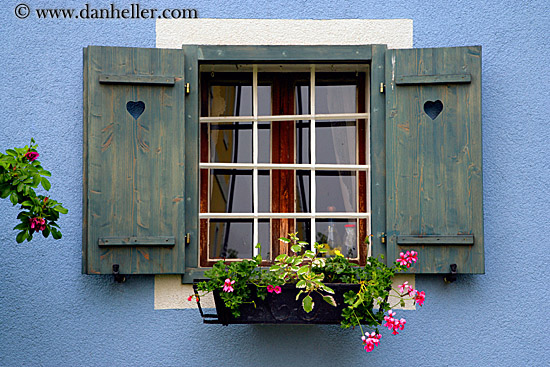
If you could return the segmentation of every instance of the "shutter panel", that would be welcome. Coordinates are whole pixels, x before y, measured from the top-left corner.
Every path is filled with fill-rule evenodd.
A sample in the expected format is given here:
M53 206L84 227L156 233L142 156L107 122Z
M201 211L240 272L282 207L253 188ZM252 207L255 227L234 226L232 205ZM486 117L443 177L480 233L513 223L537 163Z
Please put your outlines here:
M387 245L388 261L394 261L401 251L414 250L419 252L418 262L410 271L418 273L450 273L450 264L457 264L457 273L484 273L481 131L481 47L466 47L426 49L387 50L386 57L386 198Z
M153 274L184 273L185 223L184 136L184 58L181 50L146 49L90 46L84 50L84 157L83 274L113 274L113 265L118 264L120 274Z

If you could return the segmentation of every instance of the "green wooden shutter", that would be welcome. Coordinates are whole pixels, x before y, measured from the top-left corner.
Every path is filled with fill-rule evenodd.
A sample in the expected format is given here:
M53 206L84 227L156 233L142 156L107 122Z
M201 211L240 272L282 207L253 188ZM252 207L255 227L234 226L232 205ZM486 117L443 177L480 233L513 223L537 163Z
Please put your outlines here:
M484 273L482 181L481 108L481 46L448 48L387 50L385 63L386 81L386 198L387 253L389 261L396 259L401 251L414 250L419 252L419 261L410 271L418 273L450 273L450 264L457 264L457 273Z
M183 273L185 269L184 257L186 228L185 217L185 188L184 58L181 50L146 49L90 46L84 50L84 153L83 274L112 274L114 264L118 264L120 274L150 274Z

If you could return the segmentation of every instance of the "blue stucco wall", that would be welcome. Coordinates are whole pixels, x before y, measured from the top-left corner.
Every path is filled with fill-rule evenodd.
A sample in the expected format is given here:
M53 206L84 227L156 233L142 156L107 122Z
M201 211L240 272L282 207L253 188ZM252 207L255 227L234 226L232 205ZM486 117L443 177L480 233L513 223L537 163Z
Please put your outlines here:
M32 136L38 139L42 163L54 172L52 195L71 210L61 221L64 237L61 241L39 239L18 246L14 231L16 210L6 201L0 202L0 360L1 366L177 366L259 366L302 365L309 366L350 365L392 366L409 364L431 366L547 366L550 349L547 307L550 303L550 289L546 277L550 265L547 240L550 227L550 130L549 126L550 4L547 0L531 1L402 0L398 1L296 1L287 3L279 0L222 1L139 1L144 6L197 8L201 18L289 18L304 19L355 18L374 19L409 18L414 20L414 47L483 45L483 144L486 275L460 277L458 282L446 286L440 277L416 277L417 286L428 294L424 309L398 312L409 320L405 331L397 337L385 332L381 345L368 355L362 351L358 332L326 326L245 326L227 327L203 325L196 310L153 310L153 277L131 277L124 285L114 284L111 277L81 275L82 47L90 44L144 47L155 47L155 22L139 20L59 20L17 19L12 12L18 1L4 0L0 6L0 150L26 144ZM50 6L81 6L87 2L49 1ZM89 1L97 8L111 2ZM131 1L116 1L119 8Z

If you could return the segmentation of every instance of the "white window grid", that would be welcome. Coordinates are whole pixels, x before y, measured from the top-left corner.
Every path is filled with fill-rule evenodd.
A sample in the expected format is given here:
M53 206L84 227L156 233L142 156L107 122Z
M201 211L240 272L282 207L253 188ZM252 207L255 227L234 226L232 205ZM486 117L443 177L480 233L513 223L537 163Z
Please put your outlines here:
M370 218L371 214L370 201L370 116L368 112L358 113L315 114L315 105L316 65L310 65L310 113L298 115L258 115L258 65L254 63L252 67L253 79L253 116L234 116L200 117L200 123L253 122L252 138L253 142L253 163L245 163L199 162L199 169L208 169L208 178L212 169L244 169L253 171L253 213L199 213L199 219L253 219L253 244L258 244L259 219L310 219L310 233L309 244L316 243L316 219L337 219L342 218L367 219L367 237L370 232ZM275 169L303 170L310 171L310 213L259 213L258 208L258 170L274 170ZM364 119L366 123L366 164L316 164L316 120L339 120L357 120ZM310 121L310 164L303 164L258 163L258 122L297 121ZM358 183L360 171L366 171L367 208L366 212L317 212L316 205L316 174L317 170L326 171L354 171L356 184L355 206L359 209L359 187ZM259 249L253 245L253 256L258 255ZM366 92L369 92L369 81L367 77ZM368 97L366 99L366 111L369 111ZM208 208L210 208L210 195L208 195ZM210 178L207 190L210 194ZM360 240L357 235L356 242L356 247ZM356 135L356 147L358 147L358 140Z

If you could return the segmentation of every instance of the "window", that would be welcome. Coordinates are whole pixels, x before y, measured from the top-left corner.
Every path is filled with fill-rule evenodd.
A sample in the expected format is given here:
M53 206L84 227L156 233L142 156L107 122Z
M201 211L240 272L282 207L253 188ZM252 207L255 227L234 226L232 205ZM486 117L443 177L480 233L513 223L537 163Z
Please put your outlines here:
M480 46L427 49L387 49L382 45L360 46L185 46L181 49L146 49L90 46L84 50L84 155L83 274L112 274L115 265L121 274L183 274L184 283L203 276L204 266L219 258L242 258L254 255L254 242L271 243L261 250L270 258L289 249L273 240L293 230L310 241L327 242L332 249L339 247L361 263L368 251L363 239L371 232L371 255L395 259L403 249L419 250L420 254L415 273L448 273L455 263L459 273L484 273L481 143L481 50Z
M311 243L319 242L327 245L331 251L338 250L355 260L364 259L366 254L359 254L359 243L368 234L368 125L367 100L368 64L237 64L204 64L200 65L201 110L200 181L201 189L200 232L201 265L207 266L222 258L250 258L257 254L256 242L262 243L262 257L269 261L285 250L279 246L278 238L297 231L300 238Z

